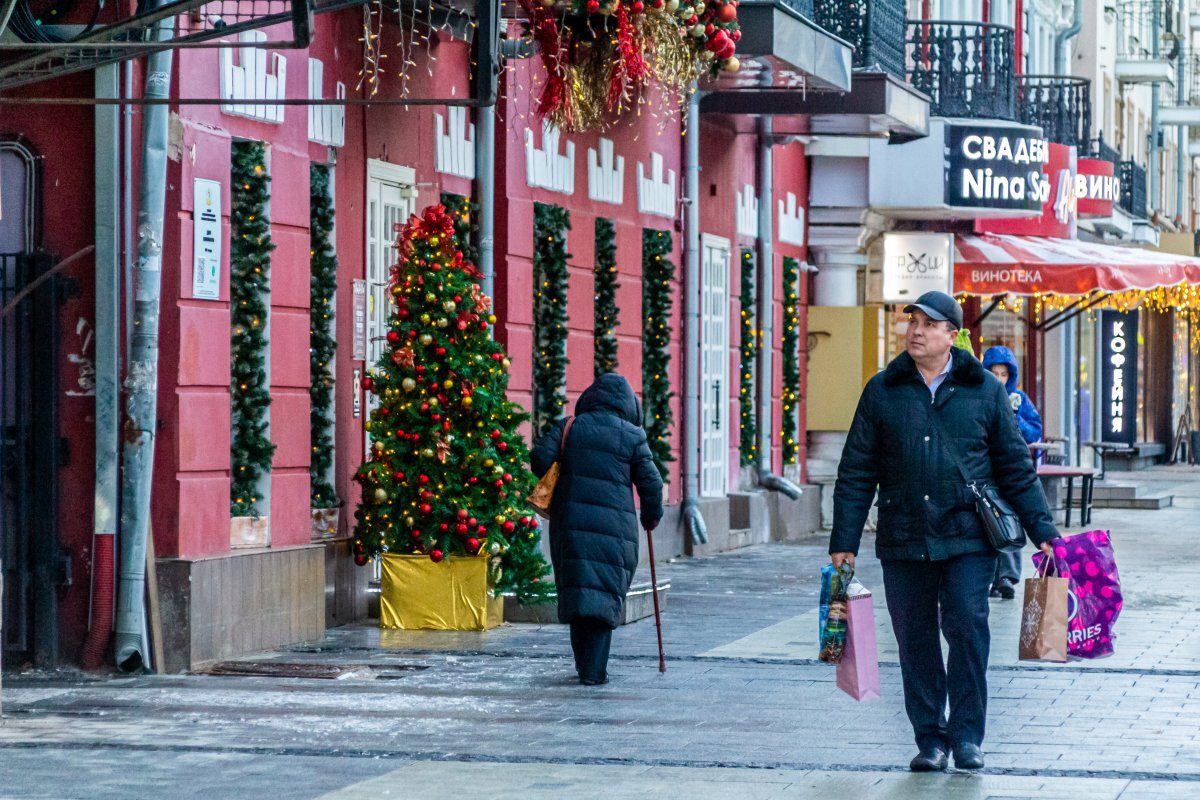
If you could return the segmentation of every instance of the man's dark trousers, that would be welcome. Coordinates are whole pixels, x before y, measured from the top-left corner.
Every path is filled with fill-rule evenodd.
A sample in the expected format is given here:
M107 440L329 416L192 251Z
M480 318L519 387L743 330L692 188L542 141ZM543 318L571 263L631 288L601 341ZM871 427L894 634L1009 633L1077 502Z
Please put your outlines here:
M570 637L578 674L580 679L601 682L607 679L607 666L613 629L605 622L597 619L583 618L570 622Z
M985 728L987 691L986 674L990 642L988 597L996 567L996 551L967 554L943 561L912 561L890 560L882 562L888 608L899 647L906 708L919 749L937 745L947 750L961 743L982 744ZM947 665L943 664L939 631L944 634L949 646ZM949 721L944 712L949 698Z

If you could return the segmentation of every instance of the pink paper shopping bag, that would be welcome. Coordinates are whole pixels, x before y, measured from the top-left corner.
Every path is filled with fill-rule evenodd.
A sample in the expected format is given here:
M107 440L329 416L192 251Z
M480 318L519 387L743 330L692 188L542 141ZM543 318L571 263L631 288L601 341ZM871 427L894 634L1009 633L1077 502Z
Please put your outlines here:
M836 678L837 686L859 702L880 698L880 678L877 653L876 631L874 617L873 599L869 591L849 598L848 602L846 643L842 658L837 667Z

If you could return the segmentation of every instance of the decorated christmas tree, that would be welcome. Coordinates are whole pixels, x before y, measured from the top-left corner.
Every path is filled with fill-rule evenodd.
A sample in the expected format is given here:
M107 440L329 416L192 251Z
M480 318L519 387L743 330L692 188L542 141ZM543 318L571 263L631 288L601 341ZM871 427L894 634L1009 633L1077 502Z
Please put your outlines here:
M355 474L364 495L356 512L355 551L359 564L381 553L426 555L435 562L452 557L490 556L497 591L513 591L527 603L544 599L552 586L544 579L550 569L540 554L538 520L524 500L535 484L526 466L529 452L517 428L528 416L506 397L509 362L502 347L490 337L490 299L479 290L480 271L463 256L462 228L441 204L411 218L401 234L398 263L392 268L389 289L393 307L384 354L363 384L381 400L366 425L372 442L370 457ZM455 210L460 216L469 213L465 205Z

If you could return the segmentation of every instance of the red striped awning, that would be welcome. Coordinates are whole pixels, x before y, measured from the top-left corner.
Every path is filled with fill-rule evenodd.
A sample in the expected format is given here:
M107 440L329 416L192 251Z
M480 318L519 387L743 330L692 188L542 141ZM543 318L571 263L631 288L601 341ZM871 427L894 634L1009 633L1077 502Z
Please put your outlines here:
M1009 293L1021 295L1050 294L1075 296L1087 294L1098 289L1109 293L1152 289L1184 283L1200 285L1200 259L1141 249L1062 239L994 234L957 234L953 285L956 294L991 295Z

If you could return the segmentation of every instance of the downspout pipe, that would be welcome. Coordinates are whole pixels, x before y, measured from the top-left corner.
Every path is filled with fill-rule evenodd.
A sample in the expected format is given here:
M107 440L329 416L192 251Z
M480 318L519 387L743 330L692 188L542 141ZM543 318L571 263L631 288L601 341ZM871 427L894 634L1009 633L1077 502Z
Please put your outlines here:
M1181 221L1185 219L1186 202L1185 193L1186 151L1188 147L1189 127L1180 125L1177 129L1176 166L1176 217ZM1185 63L1184 52L1186 48L1180 47L1176 60L1176 102L1178 106L1187 105L1187 89L1185 85ZM1180 0L1179 6L1180 22L1178 27L1180 31L1190 31L1189 22L1190 12L1188 0ZM1181 44L1186 44L1188 38L1184 38Z
M1084 0L1074 0L1074 11L1072 24L1055 34L1055 75L1062 76L1068 75L1066 63L1067 62L1066 45L1068 41L1076 37L1082 29ZM1019 38L1021 28L1020 23L1017 27Z
M764 115L757 118L758 140L758 179L760 195L758 227L757 327L759 332L756 363L758 403L758 437L757 480L762 487L780 492L794 501L802 495L800 487L771 471L772 392L774 325L773 213L774 207L773 184L773 152L774 138L772 117Z
M475 83L478 97L489 102L478 107L476 112L475 168L476 176L476 193L478 200L478 232L479 268L482 274L481 289L486 296L494 297L494 261L495 171L492 167L495 156L495 136L496 100L498 95L499 35L499 0L483 0L478 7L477 49ZM493 336L495 328L489 328Z
M700 271L699 191L700 175L700 93L693 88L687 108L687 127L684 151L684 201L685 224L684 253L684 373L685 377L683 446L684 452L684 495L681 517L695 545L708 542L707 528L699 507L700 442L699 418L701 350L700 309L701 276Z
M125 386L127 394L124 434L122 502L115 650L116 665L123 671L141 671L147 663L145 632L145 576L157 415L158 363L158 333L160 317L161 280L167 160L169 104L149 104L143 110L141 175L139 190L134 310L135 326ZM144 92L146 99L164 100L169 97L173 54L169 48L148 55ZM168 19L159 22L156 32L159 41L171 38L173 21Z

